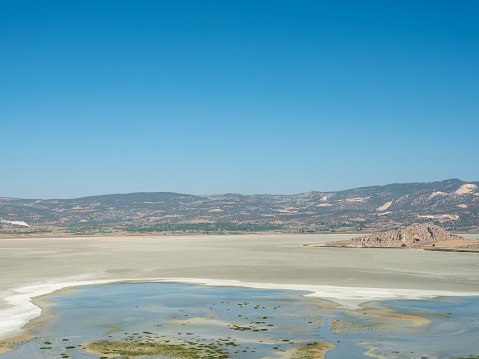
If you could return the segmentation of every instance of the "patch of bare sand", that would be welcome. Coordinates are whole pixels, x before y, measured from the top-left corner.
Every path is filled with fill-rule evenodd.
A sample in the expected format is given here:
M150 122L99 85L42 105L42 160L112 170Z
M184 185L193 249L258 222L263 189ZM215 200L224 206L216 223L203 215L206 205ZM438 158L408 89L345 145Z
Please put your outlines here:
M284 358L297 359L323 359L326 352L337 347L333 343L325 341L321 342L308 344L300 346L293 347L286 350L283 355Z
M455 239L453 240L448 240L437 242L435 244L435 248L441 248L447 249L449 248L453 249L457 249L460 247L470 246L477 247L477 250L479 250L479 241L474 239Z
M378 354L376 354L373 352L379 349L379 347L371 346L366 346L367 351L363 352L364 355L374 358L381 359L387 359L387 358ZM364 346L370 343L368 342L364 342L359 344Z
M36 336L33 335L28 333L26 333L17 336L5 339L0 340L0 354L4 353L10 350L10 345L24 341L32 338Z
M404 321L408 321L412 323L414 327L420 326L427 325L431 322L427 318L416 315L412 315L393 312L385 309L386 310L377 310L371 311L365 310L349 311L349 313L356 315L363 315L365 314L370 316L388 319Z
M191 317L193 318L185 319L169 318L169 321L170 320L177 323L194 324L203 324L212 325L210 324L218 325L226 327L229 325L233 325L234 324L238 326L242 326L231 322L216 319L200 317ZM248 325L244 325L245 327Z
M432 322L428 319L419 315L414 315L395 312L390 309L381 307L378 307L373 309L364 309L366 308L353 309L341 308L340 310L353 316L357 317L365 315L382 319L397 321L405 321L410 322L413 327L425 326ZM342 332L339 328L342 324L347 324L341 320L333 319L331 321L332 327L331 332ZM323 301L319 301L319 306L323 309L337 310L339 309L333 306L329 306ZM310 303L318 305L318 303L314 303L314 300Z

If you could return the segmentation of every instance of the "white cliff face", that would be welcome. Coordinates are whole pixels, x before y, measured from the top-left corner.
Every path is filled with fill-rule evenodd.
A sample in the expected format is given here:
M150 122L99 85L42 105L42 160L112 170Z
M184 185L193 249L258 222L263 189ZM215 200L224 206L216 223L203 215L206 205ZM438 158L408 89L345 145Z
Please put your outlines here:
M384 211L390 207L392 203L392 201L391 201L384 203L384 204L376 209L376 210L381 212Z
M457 190L456 190L455 194L459 195L471 193L475 192L478 188L478 186L474 184L464 184Z
M26 222L22 221L12 221L1 219L0 222L5 223L11 224L14 225L26 227L31 227Z
M433 192L429 197L429 199L431 199L437 196L446 196L447 194L447 193L439 191L435 191L437 192Z

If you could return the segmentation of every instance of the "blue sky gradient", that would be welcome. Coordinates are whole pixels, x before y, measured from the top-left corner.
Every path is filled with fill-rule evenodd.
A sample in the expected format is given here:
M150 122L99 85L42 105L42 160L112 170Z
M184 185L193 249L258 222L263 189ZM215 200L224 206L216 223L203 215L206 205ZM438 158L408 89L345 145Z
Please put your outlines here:
M448 2L444 1L327 1L139 1L20 1L0 3L0 195L28 198L67 198L98 194L149 191L168 191L198 194L223 193L297 193L314 190L328 191L395 182L433 181L456 177L470 181L479 179L479 1Z

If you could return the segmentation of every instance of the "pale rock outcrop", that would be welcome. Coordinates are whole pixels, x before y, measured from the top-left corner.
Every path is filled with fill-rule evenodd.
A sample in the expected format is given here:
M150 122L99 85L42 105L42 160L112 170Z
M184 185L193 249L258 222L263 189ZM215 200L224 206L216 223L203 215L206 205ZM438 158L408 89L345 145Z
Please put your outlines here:
M390 231L366 236L358 237L349 240L341 241L334 241L316 244L310 246L329 247L409 247L429 245L429 246L437 242L454 239L461 239L461 237L450 233L440 227L430 223L424 224L414 224L405 228Z
M472 193L476 191L474 190L477 190L478 186L474 184L466 184L468 183L464 184L457 190L456 190L455 194L461 195L462 194Z
M2 219L1 218L0 223L7 223L12 225L26 227L31 227L26 222L22 221L11 221Z
M392 203L392 201L391 201L384 203L384 204L376 209L378 211L382 211L380 212L384 211L390 207Z

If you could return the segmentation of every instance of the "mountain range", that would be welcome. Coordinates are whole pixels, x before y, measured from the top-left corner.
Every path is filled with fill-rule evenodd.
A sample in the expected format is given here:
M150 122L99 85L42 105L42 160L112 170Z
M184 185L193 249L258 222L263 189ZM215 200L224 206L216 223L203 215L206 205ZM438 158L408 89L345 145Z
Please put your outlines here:
M308 192L295 195L274 195L266 194L254 195L226 194L202 196L167 192L158 192L102 195L71 199L38 199L0 198L0 233L62 231L76 234L100 232L224 231L297 230L306 232L327 231L353 231L391 229L414 223L432 222L445 228L477 231L479 227L479 182L464 182L457 178L427 183L398 183L381 186L373 186L333 192Z

